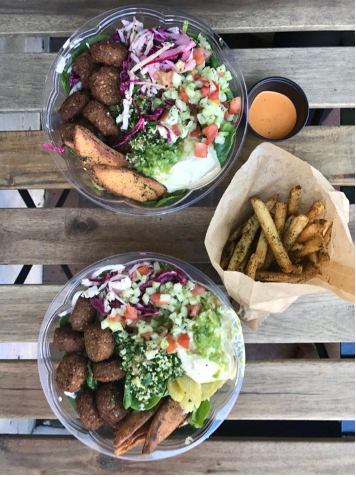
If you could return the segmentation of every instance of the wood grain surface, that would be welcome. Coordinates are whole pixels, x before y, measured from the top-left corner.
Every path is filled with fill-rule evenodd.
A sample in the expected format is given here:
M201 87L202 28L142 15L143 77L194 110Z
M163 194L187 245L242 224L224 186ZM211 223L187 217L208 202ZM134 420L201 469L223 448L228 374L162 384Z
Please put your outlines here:
M78 475L170 475L256 475L267 474L272 475L295 474L354 475L355 458L354 439L263 439L211 438L182 456L149 463L133 463L111 458L91 450L72 437L2 436L0 440L0 469L6 475L22 474L61 475L73 474Z
M25 132L0 132L0 189L36 189L41 188L50 189L71 187L54 163L47 149L43 148L41 144L45 140L41 131L27 131ZM322 172L325 177L334 185L355 185L355 126L331 127L314 127L307 127L294 139L278 144L278 146L306 161ZM233 166L219 186L227 186L236 172L247 159L255 147L264 142L248 131L241 153Z
M338 3L331 0L276 0L272 1L264 0L257 2L253 0L246 0L242 2L235 2L231 0L221 0L218 5L213 0L197 1L181 0L178 5L175 0L166 0L163 5L177 7L197 17L219 32L231 33L250 32L285 31L344 30L354 30L354 5L352 0L344 0ZM94 0L89 3L84 0L73 2L69 0L54 1L36 0L30 2L23 0L12 2L6 0L1 2L0 13L1 17L0 30L1 35L54 36L69 36L87 20L110 9L138 3L132 0L121 0L114 2L110 0ZM152 4L151 0L142 0L140 4Z
M87 264L120 253L136 251L156 252L175 256L191 263L205 263L209 261L204 245L204 238L215 209L211 207L191 207L168 215L146 217L122 215L98 208L10 209L0 209L0 264ZM350 208L350 219L349 226L351 233L354 233L354 216L355 208L353 204Z
M322 293L301 297L282 314L269 316L256 332L253 332L243 323L244 339L246 343L298 343L355 342L355 332L354 305L343 301L330 293ZM52 300L62 287L58 285L2 285L0 289L0 308L2 312L0 320L0 343L32 343L37 342L41 324L46 311Z
M243 72L248 88L260 80L269 76L284 76L296 81L304 89L312 108L354 107L355 101L354 77L355 73L354 54L354 47L320 47L318 48L296 48L233 50ZM47 53L22 54L0 54L1 67L0 72L0 112L40 111L41 106L43 85L48 71L56 55Z
M355 379L355 364L353 360L300 360L247 361L244 383L238 400L229 415L229 419L294 420L331 420L354 419L355 409L354 395ZM37 362L22 360L18 361L0 361L0 418L12 419L35 418L50 419L54 417L43 393L38 376Z

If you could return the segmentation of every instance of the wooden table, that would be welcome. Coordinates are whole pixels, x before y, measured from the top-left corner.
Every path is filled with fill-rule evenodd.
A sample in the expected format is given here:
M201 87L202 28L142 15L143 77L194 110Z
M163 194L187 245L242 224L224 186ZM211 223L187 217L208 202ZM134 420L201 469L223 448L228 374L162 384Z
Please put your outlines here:
M130 465L92 452L72 437L0 436L0 470L2 474L30 473L53 474L200 474L354 474L354 442L346 438L258 438L214 437L181 457L152 464ZM195 264L208 273L213 273L202 241L215 208L203 206L198 205L167 216L145 218L117 215L98 208L37 208L0 210L0 264L87 264L113 254L144 249L173 255ZM354 419L354 361L345 359L275 360L247 361L246 375L241 394L229 418L238 427L242 420L338 421ZM312 108L354 108L354 48L344 46L315 47L235 49L249 88L258 79L272 75L286 76L296 81L304 88ZM227 34L287 32L323 31L354 30L353 1L312 0L236 1L181 1L178 5L188 12L199 16L218 32ZM255 334L244 326L246 343L337 343L354 341L354 307L329 294L321 294L301 298L282 315L269 317ZM87 19L101 12L128 2L94 1L21 1L0 4L0 36L67 37ZM42 135L40 131L0 132L0 189L62 189L71 187L56 168L47 151L41 147ZM354 185L354 126L331 127L309 126L296 138L280 145L320 170L335 186ZM50 53L0 54L0 112L39 112L45 75L55 55ZM35 343L46 308L61 286L55 285L2 285L0 289L1 320L0 343ZM35 361L29 360L0 361L0 418L14 419L37 418L54 418L41 389ZM259 141L249 133L238 163L219 187L225 187ZM351 229L354 230L354 205L352 207ZM237 37L228 35L227 41L233 43Z

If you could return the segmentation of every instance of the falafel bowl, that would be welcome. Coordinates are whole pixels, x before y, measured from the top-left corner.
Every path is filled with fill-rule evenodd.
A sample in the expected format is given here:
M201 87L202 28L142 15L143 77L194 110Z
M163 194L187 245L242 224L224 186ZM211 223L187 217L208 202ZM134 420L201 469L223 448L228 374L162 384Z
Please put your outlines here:
M79 273L61 290L48 309L41 328L38 349L38 364L41 383L48 402L54 413L71 434L93 449L110 456L139 461L162 459L183 453L207 439L225 419L237 399L243 380L245 356L241 325L227 298L211 280L193 266L176 259L163 255L147 253L129 253L100 261Z
M170 8L162 6L154 10L149 8L119 8L101 15L88 22L68 39L58 54L47 76L43 96L42 119L45 137L43 146L47 148L58 166L69 182L88 198L109 209L124 213L153 215L180 209L200 199L219 183L233 163L242 145L246 130L246 87L235 56L219 36L197 19Z

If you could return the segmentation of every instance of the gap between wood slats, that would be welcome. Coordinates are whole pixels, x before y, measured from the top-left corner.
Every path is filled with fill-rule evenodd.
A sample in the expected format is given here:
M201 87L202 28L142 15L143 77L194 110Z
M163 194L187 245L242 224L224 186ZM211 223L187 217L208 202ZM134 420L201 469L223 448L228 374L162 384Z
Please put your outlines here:
M1 473L8 475L18 474L65 475L69 474L94 475L118 474L123 475L167 475L171 474L184 475L254 475L269 474L273 475L293 474L354 475L355 458L354 439L277 439L211 438L182 456L148 463L126 462L100 454L86 447L79 441L71 437L39 437L7 436L0 438Z
M230 414L228 419L273 420L345 420L354 419L355 409L354 389L355 385L355 365L354 360L299 360L247 361L244 381L240 395ZM12 419L21 418L54 418L41 388L36 361L19 361L0 361L0 418Z
M270 315L259 328L257 332L252 332L243 322L244 339L246 343L302 343L355 342L355 336L354 305L343 301L330 293L321 293L301 297L284 312L278 315ZM49 304L62 287L58 285L6 285L0 287L0 308L2 312L0 320L0 343L33 343L37 342L42 321Z
M29 132L0 132L0 189L39 189L70 188L71 186L57 168L47 150L41 146L44 139L42 132L27 131ZM325 177L334 185L355 185L355 126L331 127L315 127L306 127L296 138L277 145L306 161L322 172ZM263 142L251 133L248 133L240 155L226 177L219 185L220 187L227 186L236 172L247 159L254 148Z
M324 108L355 107L355 97L354 80L355 72L353 47L317 47L315 48L246 49L233 50L243 72L248 88L252 86L257 81L269 76L285 76L297 82L304 89L309 101L311 108ZM27 54L0 54L0 59L2 67L0 71L0 112L39 111L41 107L43 85L46 75L56 55L47 53Z
M192 207L164 216L144 217L115 214L99 208L84 209L0 209L0 264L50 264L91 263L115 254L136 251L156 252L175 256L191 263L205 263L209 261L204 245L204 238L215 209L211 207ZM355 208L353 204L350 208L350 219L349 226L351 233L354 233L354 214Z

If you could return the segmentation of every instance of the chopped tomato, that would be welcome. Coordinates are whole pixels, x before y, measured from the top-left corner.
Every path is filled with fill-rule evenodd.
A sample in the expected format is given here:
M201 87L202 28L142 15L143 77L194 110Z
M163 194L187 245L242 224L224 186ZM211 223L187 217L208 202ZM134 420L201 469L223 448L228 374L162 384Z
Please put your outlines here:
M160 118L160 122L164 121L168 116L169 115L169 111L165 111L161 116Z
M199 74L193 69L191 70L191 74L192 76L194 81L195 81L199 78Z
M193 57L197 65L200 65L204 63L207 57L206 51L203 48L199 47L195 49L193 53Z
M210 84L209 80L205 77L199 77L198 76L197 81L200 81L204 83L204 86L209 86Z
M143 266L137 268L134 273L134 276L136 276L136 270L141 276L143 275L147 275L149 272L149 267L147 265L143 265Z
M175 125L172 125L172 130L175 135L178 136L180 135L180 130L178 125L177 124L173 124Z
M191 137L200 137L201 133L201 129L198 125L190 134Z
M219 85L214 81L211 82L215 85L215 90L210 92L209 94L209 98L212 100L218 100L219 98Z
M201 89L201 93L203 97L208 97L210 93L210 89L209 86L203 86Z
M205 291L205 287L202 286L198 284L196 284L193 289L190 290L190 291L194 297L195 296L202 294Z
M218 127L216 124L212 124L203 129L203 134L207 137L206 144L209 145L212 143L218 134Z
M188 350L189 349L190 339L188 335L186 334L180 334L178 337L177 341L179 345Z
M125 312L125 318L131 320L136 320L138 317L138 313L137 309L132 306L128 303Z
M196 317L199 313L201 309L202 306L199 304L195 304L193 305L188 305L188 313L190 317Z
M227 109L224 114L224 118L226 121L229 115L229 111Z
M232 99L230 103L229 112L231 114L236 114L240 113L241 109L241 97L236 97Z
M189 100L189 98L183 86L181 86L180 89L180 99L183 99L181 100L187 103Z
M196 143L195 144L195 156L201 158L206 158L208 153L208 145L204 143L198 142Z
M154 332L145 332L147 333L143 333L139 336L142 336L145 340L149 340L153 333Z
M176 341L174 339L172 335L168 335L166 338L169 344L166 350L167 353L171 353L177 349L178 345Z
M126 325L125 318L118 314L113 317L108 318L108 321L111 322L119 322L124 326Z
M162 301L161 298L161 294L159 293L155 293L150 296L150 300L154 303L158 305L166 305L170 303L169 301Z

